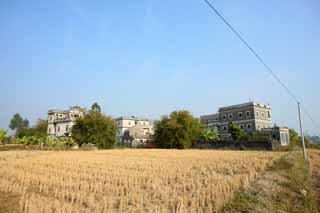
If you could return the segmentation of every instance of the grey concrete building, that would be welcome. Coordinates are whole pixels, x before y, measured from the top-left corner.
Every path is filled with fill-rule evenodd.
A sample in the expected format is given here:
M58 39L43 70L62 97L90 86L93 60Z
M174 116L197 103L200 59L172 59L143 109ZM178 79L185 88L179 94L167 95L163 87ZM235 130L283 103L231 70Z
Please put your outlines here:
M201 116L200 118L202 123L208 128L213 127L217 127L221 137L226 138L230 137L229 126L231 122L238 124L240 128L244 130L245 133L254 132L260 130L264 128L272 128L272 110L270 105L261 104L253 102L248 102L250 103L246 103L224 107L219 108L218 113L209 115Z

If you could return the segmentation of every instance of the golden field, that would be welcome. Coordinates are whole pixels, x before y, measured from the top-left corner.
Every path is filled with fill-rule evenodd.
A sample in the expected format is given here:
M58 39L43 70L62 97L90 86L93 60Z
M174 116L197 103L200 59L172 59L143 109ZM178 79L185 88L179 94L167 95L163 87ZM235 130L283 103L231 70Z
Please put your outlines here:
M4 201L6 197L14 196L16 200L11 210L31 213L36 212L210 212L219 210L227 201L231 199L234 192L246 186L264 171L274 160L279 158L282 154L278 152L230 151L194 150L157 150L129 149L117 149L115 150L91 151L12 151L0 152L0 195ZM10 210L9 199L6 208Z

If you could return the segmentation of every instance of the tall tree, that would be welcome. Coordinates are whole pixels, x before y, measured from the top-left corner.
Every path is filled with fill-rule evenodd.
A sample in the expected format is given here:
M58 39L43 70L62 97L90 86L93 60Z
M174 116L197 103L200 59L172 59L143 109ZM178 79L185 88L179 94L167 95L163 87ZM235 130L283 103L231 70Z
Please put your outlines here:
M101 108L97 102L93 103L93 105L91 106L91 110L92 110L96 112L100 112L99 113L101 112Z
M299 146L300 144L300 138L297 132L293 129L289 129L290 139L290 144L292 147L295 146Z
M87 143L91 143L96 145L100 148L112 148L116 141L116 134L117 128L116 123L111 117L103 115L103 114L96 111L90 110L88 114L87 114L82 118L77 119L76 123L72 128L72 136L75 141L80 145Z
M47 120L39 119L38 119L37 123L32 128L34 132L34 135L37 136L46 136L47 134L48 122Z
M29 124L29 121L27 119L23 119L19 113L15 113L17 114L14 114L12 119L10 121L9 128L16 131L16 135L19 135L20 132L25 129L28 128Z
M242 129L235 123L231 122L229 125L229 130L231 134L232 139L235 141L239 141L244 138L245 135L243 129Z
M164 116L160 121L156 122L154 141L157 147L162 148L180 148L178 149L190 148L192 144L192 141L196 140L200 136L202 129L201 125L198 119L194 117L187 111L174 111L168 116Z

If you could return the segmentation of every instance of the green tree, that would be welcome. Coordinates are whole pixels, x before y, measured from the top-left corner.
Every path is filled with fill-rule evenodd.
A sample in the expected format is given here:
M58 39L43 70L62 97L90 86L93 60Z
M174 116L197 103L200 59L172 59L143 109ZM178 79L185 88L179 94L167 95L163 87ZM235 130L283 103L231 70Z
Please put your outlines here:
M16 113L10 121L9 128L16 131L16 135L17 137L20 133L20 132L29 127L29 121L27 119L23 119L19 113Z
M292 147L296 146L300 146L300 138L297 132L293 129L289 129L290 139L290 146Z
M116 133L117 129L116 122L110 117L106 116L101 113L91 110L82 118L77 119L76 123L72 128L72 137L78 144L80 146L83 144L91 143L96 145L100 148L112 148L116 141Z
M188 111L174 111L169 116L163 116L160 121L156 122L154 138L154 142L158 148L177 148L182 149L191 147L193 141L197 139L200 136L202 129L201 125L198 119L193 117Z
M0 130L0 144L4 144L4 139L6 136L7 132L5 130L1 129Z
M239 125L235 124L237 123L232 123L232 121L229 125L229 130L231 134L232 139L235 141L239 141L244 138L245 135L243 129L240 128Z
M35 126L31 128L35 129L34 130L34 135L36 136L43 137L47 136L48 121L47 120L39 119L38 120Z
M91 106L91 110L97 112L101 113L99 112L101 112L101 108L97 102L93 103L93 105Z
M202 140L207 141L211 141L220 139L219 138L219 134L217 128L211 128L207 129L203 129L202 134L201 132L201 136Z

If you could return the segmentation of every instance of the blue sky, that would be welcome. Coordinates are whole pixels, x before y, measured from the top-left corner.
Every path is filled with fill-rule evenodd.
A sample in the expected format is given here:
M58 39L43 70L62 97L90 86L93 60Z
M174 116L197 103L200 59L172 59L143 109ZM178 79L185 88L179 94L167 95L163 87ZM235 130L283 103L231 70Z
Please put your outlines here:
M39 118L45 118L48 109L65 109L72 105L79 105L89 108L95 100L101 105L105 113L113 116L132 115L154 118L178 109L187 109L197 116L216 112L218 107L245 102L250 100L273 105L273 120L278 124L298 128L297 106L264 68L243 45L209 9L202 0L189 1L155 0L122 1L84 0L25 1L21 0L0 0L0 67L1 79L0 128L8 129L8 123L13 114L18 112L33 123ZM316 121L320 120L319 80L320 76L320 4L318 0L272 0L263 2L251 0L239 1L217 0L212 2L218 9L251 44L280 77L302 101ZM320 131L306 117L304 121L307 133L319 135Z

